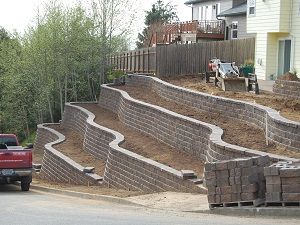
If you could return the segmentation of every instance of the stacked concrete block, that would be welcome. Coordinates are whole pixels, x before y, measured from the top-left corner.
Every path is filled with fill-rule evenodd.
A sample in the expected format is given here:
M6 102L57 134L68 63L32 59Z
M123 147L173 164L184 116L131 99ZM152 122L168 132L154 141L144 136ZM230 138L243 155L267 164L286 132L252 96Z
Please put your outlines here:
M264 169L264 174L266 178L266 203L272 205L272 203L291 203L295 202L300 203L300 163L286 162L279 162Z
M213 163L206 163L204 175L205 177L205 183L208 190L208 202L210 207L221 206L227 206L228 204L231 206L242 206L243 203L253 205L261 203L261 199L264 199L265 195L265 190L264 167L270 165L270 158L267 156L262 156L260 157L256 157L237 159L225 161L220 161Z
M273 91L274 93L282 96L291 98L300 99L300 82L298 81L292 81L280 80L276 80L274 85L273 86Z
M126 80L126 85L152 85L153 90L162 97L172 101L177 101L189 106L208 112L217 112L222 115L236 119L259 127L265 131L267 127L268 140L296 152L300 152L300 127L298 123L289 121L284 118L276 111L270 108L253 103L248 103L240 101L194 91L172 85L157 78L148 76L134 75ZM293 88L298 88L298 98L299 94L300 82L289 82L289 86L293 85ZM283 85L281 80L279 86ZM278 159L282 161L287 159ZM291 96L290 92L287 96ZM297 91L294 91L294 96ZM112 99L108 98L106 99L110 100ZM218 160L224 160L223 158Z

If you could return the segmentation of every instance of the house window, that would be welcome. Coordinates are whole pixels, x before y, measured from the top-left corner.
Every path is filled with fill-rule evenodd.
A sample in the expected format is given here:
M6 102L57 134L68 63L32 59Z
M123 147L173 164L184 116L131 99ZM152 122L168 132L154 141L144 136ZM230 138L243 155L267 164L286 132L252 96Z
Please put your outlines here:
M231 31L231 39L237 39L238 37L238 23L239 22L236 21L232 22L231 27L232 28Z
M256 0L249 0L248 3L248 15L255 15Z

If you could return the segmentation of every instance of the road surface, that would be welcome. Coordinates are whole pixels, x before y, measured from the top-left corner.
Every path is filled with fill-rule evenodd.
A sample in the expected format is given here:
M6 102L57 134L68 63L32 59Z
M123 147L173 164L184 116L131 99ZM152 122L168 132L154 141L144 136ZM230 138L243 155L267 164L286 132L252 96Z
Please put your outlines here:
M34 191L26 192L21 192L19 187L12 185L0 186L0 224L11 225L39 225L43 224L50 225L54 224L69 225L84 224L92 225L96 224L109 225L196 225L216 225L220 224L229 225L239 225L250 224L269 225L286 224L284 225L300 224L299 220L295 219L249 218L234 217L214 215L209 215L194 213L184 213L168 212L160 210L118 204L101 201L88 200Z

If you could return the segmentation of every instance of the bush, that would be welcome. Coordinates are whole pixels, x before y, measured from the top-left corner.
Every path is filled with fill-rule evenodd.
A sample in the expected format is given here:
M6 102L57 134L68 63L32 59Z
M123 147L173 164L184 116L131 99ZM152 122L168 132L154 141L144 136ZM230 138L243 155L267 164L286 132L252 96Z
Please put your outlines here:
M248 76L249 73L253 73L254 71L254 64L253 60L249 59L247 59L246 61L245 59L244 65L243 63L240 67L240 71L245 77L249 77Z
M114 79L119 78L125 75L126 75L126 73L120 70L112 70L112 69L108 71L107 74L107 80L110 82L112 82Z

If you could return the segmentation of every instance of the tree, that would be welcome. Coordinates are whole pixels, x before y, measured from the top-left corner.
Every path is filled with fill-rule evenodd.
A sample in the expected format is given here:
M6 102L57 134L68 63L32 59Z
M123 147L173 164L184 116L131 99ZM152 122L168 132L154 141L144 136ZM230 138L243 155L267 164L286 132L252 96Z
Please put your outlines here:
M175 20L178 20L178 18L175 6L170 3L164 4L162 0L158 0L154 5L153 3L151 10L147 11L146 10L145 23L146 26L141 33L138 34L138 40L136 44L138 48L148 47L149 46L151 37L154 32L158 32L161 31L163 23L170 23Z
M178 19L178 18L175 6L173 6L170 2L166 4L164 4L162 0L158 0L155 4L153 4L151 9L150 11L146 11L145 23L148 27L149 26L154 23L169 23L173 21L174 20Z
M106 58L115 51L128 50L128 35L130 27L120 22L123 11L130 7L123 4L130 1L112 0L100 0L92 6L92 13L84 8L79 3L72 7L64 7L58 0L54 0L44 6L43 14L37 13L34 26L28 28L23 36L11 35L4 29L0 28L0 126L1 132L17 133L21 139L27 137L30 131L35 130L36 123L55 122L61 119L65 102L95 101L100 92L100 86L105 80ZM98 8L100 4L103 8Z
M108 64L107 60L112 54L117 52L116 45L116 40L120 40L123 48L129 45L124 45L124 41L129 34L131 29L131 26L135 18L137 8L135 6L135 0L91 0L92 4L93 16L96 28L95 32L99 35L101 47L99 54L100 58L100 72L99 76L101 84L106 82L106 73L108 69ZM130 14L128 10L128 9L130 9ZM126 13L126 17L124 16Z

